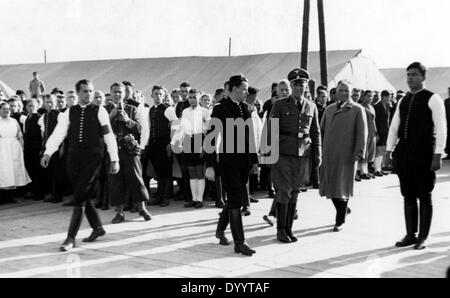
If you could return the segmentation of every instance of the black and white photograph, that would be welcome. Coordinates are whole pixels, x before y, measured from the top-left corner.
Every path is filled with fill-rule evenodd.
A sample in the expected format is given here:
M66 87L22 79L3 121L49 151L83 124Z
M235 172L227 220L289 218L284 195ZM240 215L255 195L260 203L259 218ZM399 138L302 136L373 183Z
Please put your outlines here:
M449 0L0 0L0 48L0 278L146 278L172 295L273 295L283 282L295 286L293 279L314 278L450 278L450 49Z

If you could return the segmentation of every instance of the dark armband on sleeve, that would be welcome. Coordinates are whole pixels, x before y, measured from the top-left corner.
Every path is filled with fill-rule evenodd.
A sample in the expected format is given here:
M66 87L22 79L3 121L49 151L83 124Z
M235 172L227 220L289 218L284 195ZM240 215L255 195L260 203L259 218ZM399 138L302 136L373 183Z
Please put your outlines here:
M109 125L104 125L102 126L101 127L101 131L102 135L106 135L112 132L111 131L111 130Z

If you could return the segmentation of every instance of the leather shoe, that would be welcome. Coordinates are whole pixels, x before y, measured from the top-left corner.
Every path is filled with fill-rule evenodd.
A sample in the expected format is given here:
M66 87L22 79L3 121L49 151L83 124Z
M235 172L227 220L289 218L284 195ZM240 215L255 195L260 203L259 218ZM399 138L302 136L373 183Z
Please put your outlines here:
M161 199L153 199L147 204L151 206L159 205L161 203Z
M377 173L376 171L374 175L377 177L383 177L384 176L381 172L377 171Z
M183 206L186 208L196 207L194 206L196 206L196 202L194 201L192 201L187 203Z
M216 238L220 240L219 244L224 246L228 246L230 244L228 239L226 237L224 231L218 230L217 230L215 236Z
M224 208L225 204L223 201L224 200L218 200L215 202L215 206L218 208Z
M67 238L64 242L60 247L60 251L66 252L74 248L75 246L75 240L70 238Z
M50 203L54 201L55 199L56 198L52 195L53 196L49 196L49 197L44 199L43 202L48 203Z
M195 206L193 206L197 209L203 208L204 206L203 202L195 202Z
M333 231L334 232L339 232L343 230L344 228L344 224L340 224L342 225L338 225L334 226Z
M151 216L151 215L147 210L143 209L139 211L139 215L144 218L145 221L150 221L152 219Z
M65 206L74 206L74 200L72 199L68 201L63 203L62 205Z
M426 248L427 246L426 240L428 239L419 238L417 241L418 242L414 245L414 249L417 250L422 250Z
M279 240L281 242L285 243L289 243L293 242L291 240L286 233L287 232L283 229L278 229L277 234L277 240Z
M89 237L83 239L83 242L90 243L88 242L93 242L98 238L104 236L106 233L104 229L102 228L98 228L100 229L94 229Z
M250 196L250 198L249 198L251 203L258 203L259 201L260 200L256 199L255 198Z
M267 222L270 226L274 226L274 222L268 217L270 216L264 215L263 218L263 220Z
M246 242L245 242L241 244L235 243L234 249L235 253L241 253L244 255L248 256L252 256L256 251L250 248Z
M169 206L170 202L169 204L169 200L165 199L164 200L160 202L159 206L161 207L165 207Z
M125 216L123 212L120 212L115 215L115 216L112 220L112 224L117 224L121 223L125 221Z
M405 247L415 245L417 242L418 244L418 239L414 236L406 235L403 239L395 244L396 247Z
M241 212L243 216L250 216L251 214L251 212L248 207L243 207Z
M51 202L55 204L63 202L62 196L55 196L54 200Z

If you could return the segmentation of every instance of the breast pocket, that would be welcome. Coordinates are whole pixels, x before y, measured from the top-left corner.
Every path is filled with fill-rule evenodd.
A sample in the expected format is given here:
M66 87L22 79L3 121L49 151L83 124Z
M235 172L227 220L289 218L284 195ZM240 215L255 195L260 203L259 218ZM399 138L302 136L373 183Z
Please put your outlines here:
M313 115L312 113L305 113L300 115L300 123L303 128L308 129L310 128L312 123Z

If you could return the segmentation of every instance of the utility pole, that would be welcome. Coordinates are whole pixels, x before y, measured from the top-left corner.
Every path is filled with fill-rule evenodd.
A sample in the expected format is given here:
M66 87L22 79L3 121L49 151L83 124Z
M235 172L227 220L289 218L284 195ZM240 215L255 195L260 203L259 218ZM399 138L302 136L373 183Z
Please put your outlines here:
M47 63L47 56L45 48L44 51L44 63Z
M308 49L309 35L309 28L310 6L310 0L304 0L304 8L303 19L302 40L301 61L301 68L305 69L306 70L308 66L308 53L309 47Z
M321 79L321 83L324 87L328 85L327 66L327 62L326 39L325 28L324 13L323 0L317 0L318 10L319 27L320 47L320 59Z
M231 37L229 37L229 56L231 56Z

